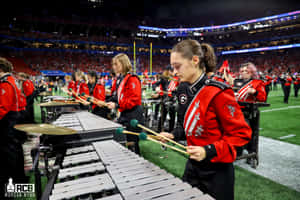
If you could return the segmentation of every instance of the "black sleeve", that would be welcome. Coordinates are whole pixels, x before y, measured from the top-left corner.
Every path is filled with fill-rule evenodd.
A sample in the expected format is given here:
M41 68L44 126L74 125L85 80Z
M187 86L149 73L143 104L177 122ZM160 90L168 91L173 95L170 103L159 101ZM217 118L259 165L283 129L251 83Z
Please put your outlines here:
M177 93L177 99L178 103L177 114L177 122L176 127L173 131L172 133L174 136L174 140L184 140L186 139L185 135L184 126L183 128L184 118L185 112L189 104L189 95L187 89L188 91L188 84L184 83L182 83L178 86Z

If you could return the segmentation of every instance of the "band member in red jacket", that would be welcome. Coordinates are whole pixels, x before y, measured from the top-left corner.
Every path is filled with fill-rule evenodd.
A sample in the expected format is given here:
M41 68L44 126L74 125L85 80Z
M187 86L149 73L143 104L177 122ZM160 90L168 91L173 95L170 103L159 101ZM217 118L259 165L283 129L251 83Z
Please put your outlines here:
M160 134L169 138L177 140L186 138L188 146L187 151L190 155L186 165L183 180L188 182L193 186L197 187L202 191L209 194L218 200L222 199L230 200L234 199L234 172L233 163L236 158L236 147L245 145L251 139L251 129L245 121L242 113L231 88L226 84L207 78L205 71L209 68L212 69L216 67L216 58L212 47L207 44L200 44L195 40L184 40L174 46L171 52L171 64L181 81L178 90L179 109L178 110L178 123L176 129L171 133L162 132Z
M88 71L89 92L94 99L99 100L103 102L105 102L105 96L106 98L105 92L105 88L103 84L101 84L101 82L97 77L97 73L94 71L90 71L89 73ZM92 113L102 117L107 118L107 115L109 111L106 107L103 107L103 104L96 104L92 103Z
M272 90L272 82L273 80L271 76L267 75L265 77L266 81L265 79L265 84L266 96L268 96L270 90Z
M83 93L86 93L84 94L89 95L89 88L86 82L86 78L83 72L79 70L75 72L73 76L72 74L72 78L76 79L75 80L74 85L72 81L69 83L68 88L69 90L71 87L72 91L73 92L67 92L74 97L76 96L72 93L74 93L78 96Z
M295 97L298 97L298 93L300 86L300 73L298 73L295 78L294 83L293 81L294 87L294 93Z
M284 80L284 86L283 90L284 92L284 103L288 104L288 100L290 95L290 90L292 82L293 81L291 76L288 74L287 74Z
M241 65L240 70L241 81L240 84L241 84L236 96L239 102L248 102L252 103L257 102L266 102L267 96L265 89L265 84L262 80L258 79L257 70L253 63L248 62ZM242 155L243 151L243 148L247 150L249 155L257 151L257 147L256 143L259 132L259 120L253 120L253 116L249 114L253 112L249 107L242 106L242 110L246 119L248 123L252 129L252 135L251 140L245 147L236 149L238 152L238 156ZM256 160L252 157L247 159L247 163L253 165ZM256 118L259 119L260 112L256 113ZM234 79L234 85L238 85L235 81L239 79Z
M33 83L30 79L29 75L24 73L18 73L20 82L21 80L21 85L22 91L26 98L27 103L26 110L23 123L34 123L34 107L35 87Z
M168 112L170 117L169 124L169 130L167 131L172 132L173 130L175 125L176 109L176 98L177 88L179 84L179 78L173 73L173 69L171 68L172 71L170 73L172 76L167 89L168 95L168 99L167 114Z
M71 79L68 83L68 92L71 88L73 91L76 91L75 83L76 79L75 77L75 73L73 73L71 77Z
M116 88L116 96L113 97L111 102L108 102L108 108L111 109L117 108L120 112L120 116L118 122L122 124L129 130L136 132L140 132L140 129L132 128L130 125L130 121L133 119L138 119L139 123L143 124L144 122L143 110L141 104L142 97L141 86L141 82L139 78L135 75L131 73L132 67L130 60L126 54L121 53L115 56L112 60L112 65L113 69L116 74L120 74L118 77ZM131 141L135 142L134 149L137 154L140 154L138 142L139 140L138 136L132 135L126 135L127 141Z
M249 62L249 63L242 64L241 68L240 69L240 73L243 80L243 82L239 90L238 91L237 97L238 101L249 102L254 102L258 101L261 102L265 102L267 96L264 82L261 80L257 79L257 72L256 68L254 64Z
M9 178L12 178L15 183L25 183L27 182L24 170L24 161L23 150L22 145L26 139L26 133L14 129L14 125L17 123L19 115L19 102L21 91L17 88L16 82L14 78L11 74L13 67L11 63L4 58L0 58L0 126L1 130L0 149L1 164L0 177L0 199L4 199L4 192L5 184L7 184Z

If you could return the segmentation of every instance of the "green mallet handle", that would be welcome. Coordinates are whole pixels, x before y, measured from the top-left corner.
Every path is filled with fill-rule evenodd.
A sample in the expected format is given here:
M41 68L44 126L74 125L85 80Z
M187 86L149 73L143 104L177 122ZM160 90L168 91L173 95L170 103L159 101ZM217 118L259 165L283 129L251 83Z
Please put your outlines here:
M154 131L140 124L137 125L137 126L149 132L154 134L155 135L159 137L161 137L170 142L185 149L187 148L187 147L179 143L175 142L175 141L164 136L160 135Z

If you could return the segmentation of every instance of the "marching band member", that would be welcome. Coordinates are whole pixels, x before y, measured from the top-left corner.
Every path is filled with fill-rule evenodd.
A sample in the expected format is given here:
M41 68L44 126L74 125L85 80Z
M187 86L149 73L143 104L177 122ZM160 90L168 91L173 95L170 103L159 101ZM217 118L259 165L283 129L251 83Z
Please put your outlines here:
M267 96L264 83L262 80L257 79L257 72L256 68L253 63L248 63L242 64L241 68L240 69L240 73L243 80L243 83L237 94L238 101L255 102L255 101L264 102L266 101Z
M103 101L104 103L106 95L105 94L105 88L103 84L101 84L101 81L97 78L97 74L95 71L92 71L88 72L89 91L90 94L97 100ZM103 104L94 104L93 102L92 107L92 113L102 117L107 118L108 110L107 108L103 107Z
M35 87L32 81L30 80L28 75L24 73L19 73L18 75L21 82L21 86L23 94L25 95L27 104L26 109L26 114L24 117L24 122L27 123L34 123L34 105Z
M206 44L201 45L195 40L184 40L173 47L170 58L171 64L181 81L181 83L178 88L178 99L179 103L178 116L178 121L176 129L171 133L162 132L160 134L171 139L177 140L186 138L188 146L187 151L190 155L186 165L183 180L189 182L192 186L196 186L202 191L209 194L218 200L223 199L229 200L234 199L234 172L233 163L236 158L236 147L245 145L251 139L251 129L245 121L242 113L231 88L226 84L206 78L206 69L213 69L216 65L216 60L213 49L210 45Z
M168 97L171 103L169 106L169 109L166 111L168 112L170 117L169 124L169 132L173 131L175 125L176 107L175 105L176 101L175 97L176 95L177 88L179 84L179 78L172 71L170 72L173 76L172 79L169 84L167 89L168 93Z
M272 84L273 78L267 74L265 77L266 81L265 79L265 87L266 93L266 97L268 97L269 91L272 90Z
M5 197L1 196L4 195L4 186L8 181L9 178L11 178L17 183L25 183L27 182L24 170L24 162L23 149L22 145L26 139L26 133L18 130L14 129L14 125L17 123L19 115L18 111L20 110L19 102L21 91L17 88L16 82L14 78L11 74L13 67L11 63L4 58L0 58L0 124L1 130L0 151L1 159L0 182L0 195L1 199Z
M144 122L143 110L141 105L142 95L141 86L141 82L139 78L135 75L131 73L132 67L130 60L126 54L121 53L112 58L112 66L115 73L119 74L118 79L116 83L116 96L113 97L111 101L107 103L109 109L119 108L120 116L117 122L125 126L127 130L130 130L135 132L139 132L142 130L133 128L130 125L130 121L133 119L138 119L139 123L143 124ZM138 154L140 153L139 146L138 142L139 140L138 136L132 135L126 135L127 141L131 141L135 143L134 148L135 152Z
M290 90L292 82L293 81L291 76L288 74L287 74L284 80L284 85L283 89L284 93L284 103L288 104L288 100L290 95Z
M294 96L297 97L298 97L298 93L300 86L300 73L298 73L295 77L295 79L293 83L294 85Z
M67 89L68 87L68 93L71 88L73 90L71 91L76 91L75 83L76 79L75 77L75 73L72 73L71 79L68 83ZM67 79L66 80L67 82Z

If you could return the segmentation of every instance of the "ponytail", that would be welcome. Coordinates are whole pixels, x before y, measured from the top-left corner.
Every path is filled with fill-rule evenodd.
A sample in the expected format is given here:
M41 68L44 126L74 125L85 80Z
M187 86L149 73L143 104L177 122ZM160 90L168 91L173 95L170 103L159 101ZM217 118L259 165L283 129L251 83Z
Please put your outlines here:
M206 43L202 43L201 45L202 51L203 49L204 56L201 64L200 65L202 64L206 71L206 73L213 72L214 72L216 67L217 61L214 51L213 47L210 45Z

